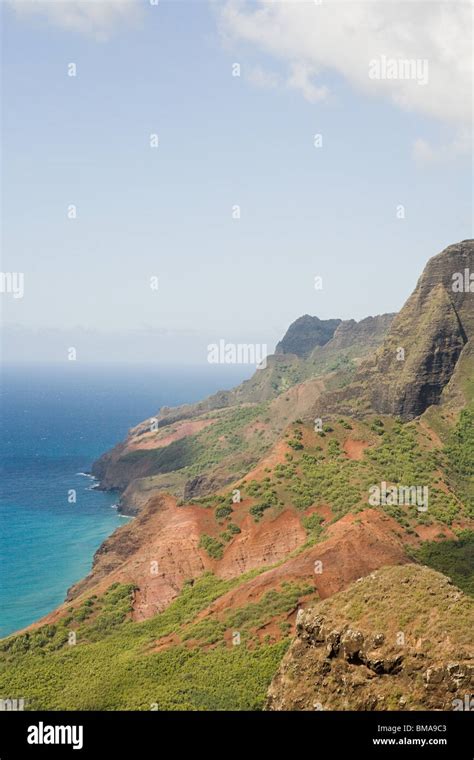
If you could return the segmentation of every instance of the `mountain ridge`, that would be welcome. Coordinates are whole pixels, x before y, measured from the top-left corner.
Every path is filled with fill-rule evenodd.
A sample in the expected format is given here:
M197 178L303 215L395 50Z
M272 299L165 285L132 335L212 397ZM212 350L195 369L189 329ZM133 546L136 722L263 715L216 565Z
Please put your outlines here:
M311 316L306 314L300 317L291 324L283 337L276 347L275 354L293 354L303 358L311 353L316 346L324 346L334 335L335 331L341 323L340 319L321 320L316 316Z
M147 479L156 475L156 487L160 490L169 490L180 498L190 498L195 495L202 495L231 481L232 477L224 479L216 466L210 473L204 467L197 476L192 474L189 479L168 468L162 476L153 456L144 454L141 461L130 462L129 454L149 445L149 441L155 440L157 450L162 448L162 441L170 440L176 447L177 440L188 439L216 422L239 404L266 404L274 424L264 433L270 446L292 418L304 413L310 405L311 396L322 392L326 384L330 387L338 378L345 382L346 376L355 369L356 364L364 354L379 345L395 315L385 314L359 320L340 320L331 338L323 345L318 345L304 358L291 354L276 354L268 357L266 369L257 370L251 378L230 391L221 391L200 402L173 408L163 407L157 415L141 423L131 430L127 439L99 458L93 465L92 472L104 489L117 489L123 493L119 508L129 514L135 514L137 504L142 502L141 494L144 488L149 493L151 485ZM244 463L247 467L258 460L255 456ZM179 464L181 452L176 452L175 461ZM284 402L285 393L289 393L290 403ZM167 435L168 428L172 430L173 441ZM265 448L260 448L260 455L265 454ZM185 463L178 468L185 472ZM290 328L298 323L297 319Z
M465 240L460 243L451 245L429 260L413 291L393 321L381 346L358 369L351 384L343 390L326 395L323 400L326 411L356 415L364 414L365 410L396 415L408 421L420 415L430 406L439 402L444 389L451 379L461 354L471 354L474 325L471 290L457 291L453 289L456 275L474 267L474 240ZM310 412L316 416L323 411L317 403Z
M474 408L471 291L449 294L447 285L455 263L469 269L473 261L474 241L462 241L430 260L400 314L339 322L326 342L310 346L305 335L303 358L293 354L275 355L248 383L196 404L161 412L156 428L146 420L131 431L128 438L96 463L94 472L104 487L120 487L135 519L111 535L97 551L90 573L70 589L65 603L24 632L0 641L0 689L7 695L21 682L39 709L59 709L104 709L147 709L151 701L164 709L319 709L412 709L446 709L446 687L456 700L471 678L466 638L473 607L465 595L474 589L474 576L469 561L474 543ZM435 609L439 627L432 635L415 635L421 625L432 625L425 609ZM460 588L421 563L452 570ZM394 641L394 625L407 636L405 650ZM71 652L67 642L72 629L80 644ZM238 691L223 688L223 673L229 683L240 683ZM405 347L407 356L399 362L393 352ZM321 615L329 627L319 641ZM415 497L419 490L427 492L422 508ZM107 688L111 671L117 690ZM406 702L400 701L400 689L406 689ZM297 684L291 679L302 665ZM375 488L380 500L370 500ZM373 608L380 618L369 618Z

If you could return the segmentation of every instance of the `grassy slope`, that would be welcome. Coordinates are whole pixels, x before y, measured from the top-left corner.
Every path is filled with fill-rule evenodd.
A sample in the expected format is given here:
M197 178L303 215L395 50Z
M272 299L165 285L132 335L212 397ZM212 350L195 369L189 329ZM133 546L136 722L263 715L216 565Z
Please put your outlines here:
M266 595L257 603L248 605L207 624L195 620L200 611L229 589L248 579L248 574L235 581L222 581L207 573L193 585L185 587L180 596L166 611L143 623L130 622L133 588L123 585L113 585L102 599L90 597L76 613L56 624L4 640L1 648L0 671L0 693L13 698L18 694L25 698L27 709L114 710L119 709L252 710L261 708L268 685L289 643L283 624L286 614L293 611L299 599L308 595L309 588L287 585ZM254 630L279 616L283 618L282 636L278 641L271 637L260 642ZM173 644L155 652L157 642L175 633ZM238 625L241 644L234 647L229 640ZM70 631L76 631L77 643L68 645ZM194 645L186 646L188 639L194 639Z

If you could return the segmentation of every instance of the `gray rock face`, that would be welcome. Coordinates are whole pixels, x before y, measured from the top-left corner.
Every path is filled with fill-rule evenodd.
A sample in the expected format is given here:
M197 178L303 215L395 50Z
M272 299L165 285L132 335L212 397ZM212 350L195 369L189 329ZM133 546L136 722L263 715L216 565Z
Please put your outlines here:
M291 324L283 338L277 345L275 352L277 354L294 354L300 357L307 357L315 347L325 345L333 336L337 327L341 323L340 319L321 320L314 316L304 315Z
M186 481L184 489L184 501L185 501L204 496L226 486L230 482L232 481L232 478L218 477L212 476L200 475Z
M454 307L442 285L437 283L427 297L428 303L423 302L418 292L402 312L385 344L376 357L373 370L381 374L380 381L373 384L370 397L372 406L375 411L410 419L422 413L428 406L438 403L443 389L449 381L462 351L467 341L462 324ZM397 358L397 352L405 358Z
M349 320L343 320L336 329L331 340L331 347L342 349L362 341L369 345L378 345L379 341L379 336L386 333L396 315L393 312L380 315L367 317L357 322L353 319Z
M373 369L382 376L380 382L375 384L371 391L371 402L374 409L379 412L398 415L408 420L422 413L428 406L438 403L443 389L450 380L462 351L473 335L474 293L465 289L465 271L474 271L474 241L464 241L459 244L451 246L430 260L418 282L416 289L394 321L385 342L376 354ZM462 277L463 291L458 291L458 280Z
M474 330L474 240L467 240L449 247L429 261L414 291L393 321L383 343L371 357L362 363L351 384L342 391L337 391L319 400L326 412L359 415L372 412L395 415L407 421L421 414L431 405L439 403L443 390L450 381L461 358L471 353ZM315 407L313 416L322 416L322 410Z

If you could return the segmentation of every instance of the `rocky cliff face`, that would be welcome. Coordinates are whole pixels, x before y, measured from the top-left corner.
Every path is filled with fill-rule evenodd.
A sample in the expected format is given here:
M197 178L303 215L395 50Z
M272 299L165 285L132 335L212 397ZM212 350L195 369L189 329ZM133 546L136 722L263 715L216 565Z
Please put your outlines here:
M338 350L361 344L377 347L383 339L393 321L395 314L390 313L379 315L366 317L358 322L354 319L341 321L336 329L330 342L330 348Z
M389 331L382 344L373 356L363 362L349 387L324 397L312 411L316 416L322 412L347 413L357 415L375 411L384 414L392 414L408 421L421 414L431 405L439 403L443 390L450 381L462 355L471 351L474 328L474 281L470 281L470 273L474 271L474 240L467 240L449 247L429 261L412 294L392 323Z
M464 709L465 697L469 700L474 681L473 650L470 633L474 609L474 603L441 574L420 566L408 565L381 569L314 607L298 613L295 639L282 662L268 692L267 710L443 710Z
M451 378L462 351L473 335L474 293L465 290L458 292L454 289L457 275L474 269L474 241L464 241L459 244L451 246L429 261L414 291L401 311L397 316L383 345L376 354L368 373L376 371L378 378L371 388L369 401L376 411L392 414L410 419L422 413L429 406L438 402L444 388Z
M321 320L315 316L304 315L291 324L282 340L277 345L275 354L294 354L300 357L308 356L315 347L326 344L333 336L336 329L341 322L340 319Z

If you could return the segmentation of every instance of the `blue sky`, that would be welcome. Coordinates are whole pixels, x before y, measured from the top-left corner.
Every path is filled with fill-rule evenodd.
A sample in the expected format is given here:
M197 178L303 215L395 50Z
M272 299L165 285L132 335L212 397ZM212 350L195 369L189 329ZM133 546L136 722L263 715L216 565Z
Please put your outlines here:
M208 341L223 339L274 345L292 321L303 313L348 319L400 309L428 258L450 243L472 236L471 159L463 137L470 118L452 106L446 119L441 106L447 83L436 77L437 65L453 66L451 89L460 88L456 61L446 47L460 48L457 36L462 25L453 2L452 29L440 18L447 42L436 49L437 32L423 39L423 8L401 14L406 30L420 30L420 57L431 56L433 77L429 91L413 81L407 91L372 90L354 75L361 53L336 36L342 55L332 60L319 41L302 40L300 29L280 14L293 13L294 2L269 11L267 3L160 2L156 7L143 0L125 0L119 22L114 15L71 17L38 0L34 9L16 0L3 5L3 271L24 271L26 292L21 300L2 293L7 355L16 358L20 350L48 360L81 330L91 359L107 358L107 334L131 356L145 360L153 332L162 362L198 361ZM68 204L77 205L77 220L67 219ZM464 76L457 98L466 98L468 81ZM148 146L151 132L159 135L159 149ZM340 2L329 29L340 26ZM314 276L323 276L323 290L314 290ZM77 77L66 76L71 61L77 65ZM233 63L241 63L241 77L232 77ZM241 205L241 219L232 219L233 205ZM312 136L322 134L323 146L315 149ZM150 289L151 276L159 277L158 292ZM398 204L405 206L405 219L396 218ZM79 13L91 0L74 3Z

